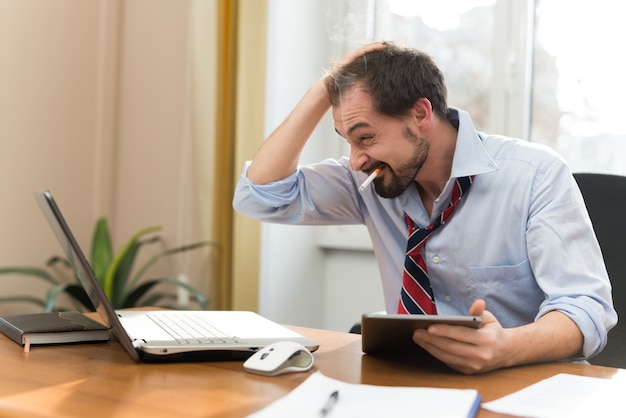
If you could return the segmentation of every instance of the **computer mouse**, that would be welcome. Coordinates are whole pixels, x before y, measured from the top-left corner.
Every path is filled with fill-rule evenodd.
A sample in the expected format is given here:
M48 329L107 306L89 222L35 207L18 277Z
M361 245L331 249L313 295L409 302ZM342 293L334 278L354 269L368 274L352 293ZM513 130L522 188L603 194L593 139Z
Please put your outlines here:
M244 368L247 372L267 376L274 376L286 373L307 371L311 368L314 362L313 354L304 346L298 343L289 341L280 341L267 345L259 350L244 362Z

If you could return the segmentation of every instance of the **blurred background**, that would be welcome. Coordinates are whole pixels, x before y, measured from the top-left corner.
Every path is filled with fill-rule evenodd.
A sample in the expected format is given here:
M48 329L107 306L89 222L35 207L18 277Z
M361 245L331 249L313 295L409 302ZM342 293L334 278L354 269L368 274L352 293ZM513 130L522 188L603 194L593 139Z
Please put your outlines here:
M250 158L263 139L281 122L313 81L346 52L370 40L391 40L420 48L434 57L447 79L450 105L469 111L478 129L548 144L564 156L573 170L625 174L626 128L620 122L621 99L626 92L626 59L619 44L626 36L624 25L618 21L626 6L611 0L441 0L436 2L417 0L0 0L0 173L2 197L0 208L0 266L45 265L47 258L62 251L35 205L32 190L51 188L83 248L88 249L96 219L104 215L109 221L115 249L141 228L160 224L163 242L141 254L144 259L161 250L200 240L216 241L222 250L208 248L171 257L153 266L147 276L183 277L207 295L214 309L250 309L282 323L346 330L364 313L383 309L379 275L367 235L361 227L302 227L259 224L232 213L232 193L244 161ZM302 164L342 155L347 151L326 117L302 154ZM0 297L18 294L45 294L49 287L39 281L17 275L0 277ZM36 311L36 305L0 302L0 314ZM360 291L347 302L345 295L356 287ZM171 290L183 303L186 296Z

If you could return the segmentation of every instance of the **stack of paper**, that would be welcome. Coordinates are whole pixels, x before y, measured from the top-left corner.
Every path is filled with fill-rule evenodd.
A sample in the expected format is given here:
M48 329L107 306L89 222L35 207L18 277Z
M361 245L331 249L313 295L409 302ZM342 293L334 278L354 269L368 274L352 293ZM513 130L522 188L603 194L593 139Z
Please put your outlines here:
M619 418L626 416L624 409L622 398L626 392L626 379L617 377L613 379L608 379L562 374L558 374L499 399L482 404L483 408L496 412L522 417L543 418L586 418L590 417Z
M396 387L350 384L326 377L317 371L289 394L250 416L256 418L266 418L297 417L301 418L326 416L330 418L349 417L367 418L372 417L417 416L424 418L432 417L441 418L470 418L475 416L480 405L481 396L476 390L466 389L447 389L416 387ZM339 393L335 400L331 395L334 392Z

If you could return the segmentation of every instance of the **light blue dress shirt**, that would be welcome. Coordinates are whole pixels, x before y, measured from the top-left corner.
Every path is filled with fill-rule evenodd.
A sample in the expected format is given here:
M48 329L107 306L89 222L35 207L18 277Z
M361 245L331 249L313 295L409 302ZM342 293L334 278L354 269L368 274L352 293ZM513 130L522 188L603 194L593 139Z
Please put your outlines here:
M493 135L478 135L468 114L459 110L459 130L450 178L476 175L473 184L447 223L431 235L423 250L439 314L466 315L472 302L480 297L486 301L486 309L492 312L505 328L528 324L550 311L558 310L572 318L584 335L583 357L587 358L596 354L606 346L608 331L616 324L617 316L612 304L611 288L599 246L581 194L565 161L549 148L525 141ZM233 205L238 212L261 221L301 225L365 224L371 236L382 280L386 308L389 313L396 313L401 286L408 230L403 216L405 212L421 227L427 226L448 205L454 182L449 181L433 206L433 216L429 217L414 185L397 198L387 199L379 197L371 186L361 193L357 189L368 175L350 170L348 158L343 158L300 167L288 178L265 185L254 185L246 177L248 162L237 185Z

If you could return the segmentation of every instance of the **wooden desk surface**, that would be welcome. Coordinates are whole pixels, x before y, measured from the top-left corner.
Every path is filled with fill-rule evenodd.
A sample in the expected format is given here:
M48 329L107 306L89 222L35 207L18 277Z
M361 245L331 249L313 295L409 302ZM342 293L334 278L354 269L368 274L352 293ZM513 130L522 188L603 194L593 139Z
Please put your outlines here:
M607 378L623 375L626 370L578 364L558 363L530 366L501 370L477 376L465 376L454 372L363 355L360 348L360 335L295 327L291 328L319 342L322 346L315 354L315 364L311 372L289 374L276 377L263 377L245 373L241 362L186 363L170 364L135 364L116 342L57 346L33 346L29 353L24 353L21 347L0 333L0 417L71 417L96 416L119 417L242 417L258 410L286 394L309 376L312 371L319 370L327 376L347 382L397 386L420 386L477 389L485 401L490 401L558 373L564 373ZM482 418L503 416L481 409L478 416Z

